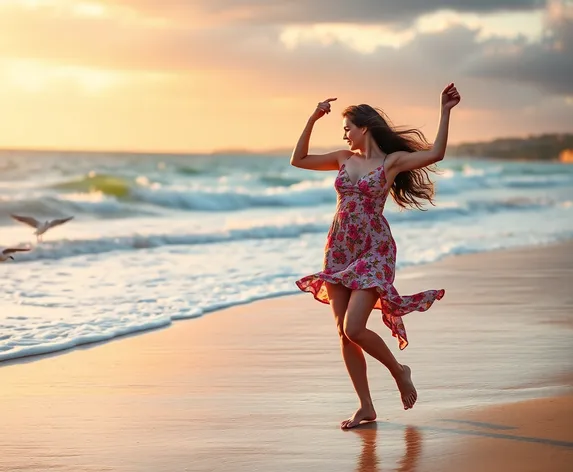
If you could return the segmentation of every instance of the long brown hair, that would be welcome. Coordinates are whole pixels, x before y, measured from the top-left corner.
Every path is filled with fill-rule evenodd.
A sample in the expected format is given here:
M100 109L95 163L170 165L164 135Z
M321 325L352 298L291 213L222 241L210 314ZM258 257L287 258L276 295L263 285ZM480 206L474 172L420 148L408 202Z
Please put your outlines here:
M430 145L422 132L416 129L400 129L393 126L387 116L380 110L365 104L348 106L341 115L350 119L355 126L368 129L379 148L386 154L401 151L412 152L429 149ZM403 208L411 207L423 210L423 199L433 205L434 187L427 171L436 172L435 165L424 168L401 172L396 176L391 189L391 194L396 204Z

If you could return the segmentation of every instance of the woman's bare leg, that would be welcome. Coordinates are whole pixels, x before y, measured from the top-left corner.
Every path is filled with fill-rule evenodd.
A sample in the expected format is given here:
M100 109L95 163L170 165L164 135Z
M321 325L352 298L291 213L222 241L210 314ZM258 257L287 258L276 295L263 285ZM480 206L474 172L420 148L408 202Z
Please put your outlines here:
M405 410L413 407L417 399L417 393L411 379L411 371L408 366L399 364L395 357L380 336L374 332L366 328L366 324L378 297L378 293L373 289L369 290L352 290L345 317L343 330L346 337L359 346L370 355L386 366L396 381Z
M358 424L362 421L372 421L376 419L376 413L374 409L369 388L367 376L367 367L364 355L360 346L350 341L344 333L344 322L347 309L351 294L351 290L341 285L327 283L327 290L340 338L342 355L348 372L356 392L359 398L360 405L358 410L348 419L344 420L341 424L342 428L352 427Z

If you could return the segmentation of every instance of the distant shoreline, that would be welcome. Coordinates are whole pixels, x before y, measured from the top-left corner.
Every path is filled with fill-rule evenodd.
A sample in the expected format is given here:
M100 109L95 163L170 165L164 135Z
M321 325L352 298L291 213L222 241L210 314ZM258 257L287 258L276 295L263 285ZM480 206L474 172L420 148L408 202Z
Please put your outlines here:
M497 159L523 161L573 162L573 133L557 133L532 136L524 138L500 138L485 142L465 143L448 147L448 155L459 157L476 157L488 159Z

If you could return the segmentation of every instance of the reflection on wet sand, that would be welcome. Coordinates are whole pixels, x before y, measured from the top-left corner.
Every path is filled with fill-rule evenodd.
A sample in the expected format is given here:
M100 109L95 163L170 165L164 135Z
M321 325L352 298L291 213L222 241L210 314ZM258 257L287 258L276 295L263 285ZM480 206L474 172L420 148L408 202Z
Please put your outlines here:
M382 468L379 468L381 461L377 453L378 427L378 423L374 422L365 424L351 430L360 436L362 443L362 449L357 459L356 472L381 472ZM406 426L404 430L404 435L405 451L398 463L398 467L394 470L397 472L415 472L417 467L422 448L422 435L419 429L413 426Z

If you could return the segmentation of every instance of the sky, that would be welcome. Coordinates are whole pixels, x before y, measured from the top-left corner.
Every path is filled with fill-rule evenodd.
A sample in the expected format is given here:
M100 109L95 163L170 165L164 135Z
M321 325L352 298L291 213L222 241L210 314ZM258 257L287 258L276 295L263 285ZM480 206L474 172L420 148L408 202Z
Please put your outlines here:
M454 81L463 99L452 113L450 143L552 132L573 131L573 0L107 0L0 0L0 148L26 148L177 152L208 152L235 149L259 151L293 147L317 102L334 96L333 111L316 125L310 146L325 148L343 147L341 110L349 104L368 103L384 110L394 124L419 128L433 141L439 117L439 95L444 86Z

